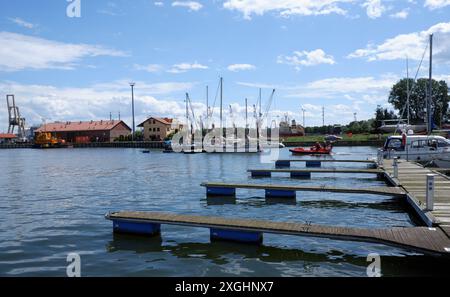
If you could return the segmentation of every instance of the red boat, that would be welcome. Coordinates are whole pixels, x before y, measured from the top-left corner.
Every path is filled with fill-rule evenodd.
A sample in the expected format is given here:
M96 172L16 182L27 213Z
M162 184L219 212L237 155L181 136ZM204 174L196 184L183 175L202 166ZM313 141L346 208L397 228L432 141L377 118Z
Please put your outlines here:
M300 148L291 149L290 152L295 155L327 155L331 153L332 151L332 146L322 147L319 148L319 147L314 146L308 149Z

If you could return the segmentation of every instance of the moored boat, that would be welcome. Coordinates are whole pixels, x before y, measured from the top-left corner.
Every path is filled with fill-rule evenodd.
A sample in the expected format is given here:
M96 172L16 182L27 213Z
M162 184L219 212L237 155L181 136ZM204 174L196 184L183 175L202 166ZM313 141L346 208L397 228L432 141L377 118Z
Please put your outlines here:
M300 148L290 149L290 152L295 155L327 155L331 154L332 150L332 146L330 145L329 145L325 147L318 146L314 146L308 149L302 148Z

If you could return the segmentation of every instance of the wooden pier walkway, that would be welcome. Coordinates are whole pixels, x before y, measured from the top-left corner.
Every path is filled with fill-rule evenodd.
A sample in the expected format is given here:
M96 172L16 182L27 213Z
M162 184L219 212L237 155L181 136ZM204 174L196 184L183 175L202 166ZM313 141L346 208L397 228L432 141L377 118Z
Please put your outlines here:
M380 169L336 169L332 168L330 169L249 169L248 172L261 172L284 173L293 173L291 172L298 173L354 173L359 174L357 173L364 174L380 174L384 173L384 171Z
M423 167L416 163L398 160L398 178L393 177L393 160L384 160L382 168L386 171L386 178L395 186L402 187L407 193L408 202L409 202L428 226L438 226L443 228L448 233L450 226L450 178L434 170ZM426 203L427 174L435 174L434 207L433 211L427 210Z
M371 242L403 247L422 252L450 256L450 240L442 229L423 227L376 229L367 229L343 227L314 225L308 224L254 220L204 216L180 215L155 212L118 212L107 214L106 218L113 221L114 232L139 233L149 235L160 234L160 225L163 224L210 228L211 239L231 240L258 243L262 243L262 233L268 233L329 238L341 240ZM153 229L153 233L148 232Z
M280 162L305 162L316 161L324 163L361 163L372 164L376 164L376 161L374 160L340 160L322 159L280 159L275 161L275 162L279 161Z
M385 160L381 166L369 160L277 160L279 166L289 167L291 162L311 162L308 167L320 167L322 162L339 162L372 163L379 166L375 169L269 169L261 169L249 170L253 176L270 176L275 172L284 172L289 173L293 176L311 175L311 173L369 173L385 177L394 187L348 188L340 188L324 186L301 186L261 184L215 183L208 182L201 184L206 190L208 196L224 196L235 197L237 189L246 189L265 190L267 198L295 198L297 191L329 192L359 194L371 194L404 197L423 221L427 227L390 228L378 229L371 229L317 225L288 222L280 222L204 216L192 216L153 212L120 212L107 214L106 218L113 221L114 231L150 235L161 234L160 225L165 224L210 228L210 239L229 240L250 243L261 243L263 239L262 234L266 233L321 237L342 240L380 243L450 257L450 178L434 170L424 168L418 164L412 162L398 161L398 176L394 178L394 168L392 160ZM434 209L428 210L426 204L427 174L435 174Z
M256 189L269 191L273 190L283 192L283 191L288 192L307 191L312 192L329 192L340 193L363 194L372 194L390 196L403 196L407 194L402 188L396 187L382 187L360 188L341 188L325 186L302 186L280 185L248 184L219 183L218 183L205 182L200 185L206 187L208 195L235 195L235 189ZM234 191L223 191L223 189L230 189ZM214 189L219 189L219 191L215 193Z

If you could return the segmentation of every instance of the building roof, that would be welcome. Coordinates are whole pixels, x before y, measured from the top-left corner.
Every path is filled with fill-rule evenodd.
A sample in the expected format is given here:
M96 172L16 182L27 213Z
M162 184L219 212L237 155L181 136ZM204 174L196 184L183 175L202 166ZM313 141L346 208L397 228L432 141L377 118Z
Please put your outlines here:
M171 118L163 118L151 117L149 118L137 126L139 127L143 127L146 122L150 120L155 120L163 124L168 125L173 125L171 124L175 121Z
M18 137L14 134L6 133L0 133L0 139L14 139Z
M108 131L113 129L120 124L126 125L124 126L131 131L131 128L122 121L114 120L110 120L106 121L88 121L82 122L84 121L72 122L57 122L44 125L34 132L68 132L89 131Z

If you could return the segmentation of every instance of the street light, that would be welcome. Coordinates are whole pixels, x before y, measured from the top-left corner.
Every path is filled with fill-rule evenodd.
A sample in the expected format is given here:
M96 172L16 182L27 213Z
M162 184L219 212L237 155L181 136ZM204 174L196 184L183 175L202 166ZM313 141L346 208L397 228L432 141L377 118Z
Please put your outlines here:
M134 89L135 83L133 82L130 83L132 95L132 141L134 141L135 133L135 118L134 101Z
M301 109L303 113L303 126L305 129L305 115L306 109L303 108Z

